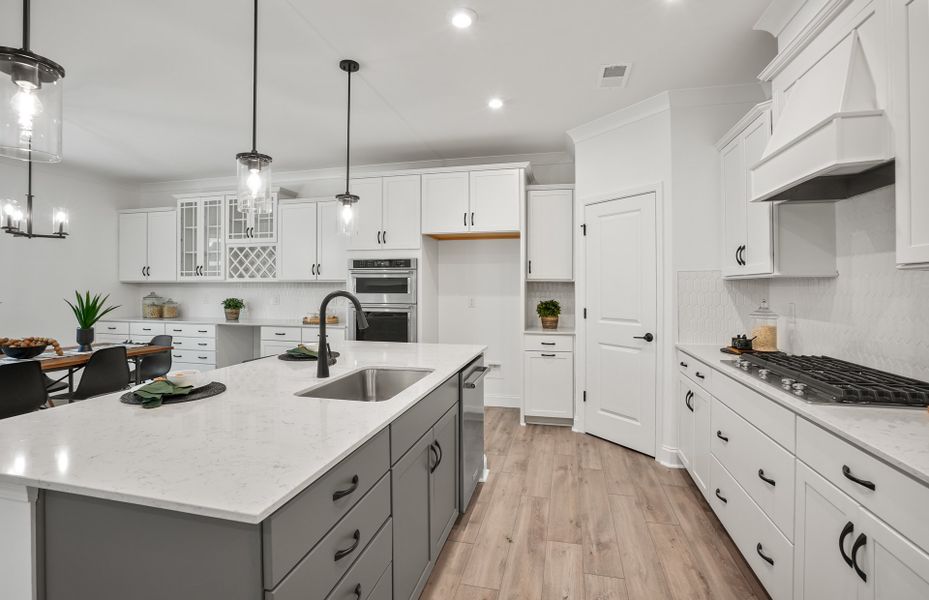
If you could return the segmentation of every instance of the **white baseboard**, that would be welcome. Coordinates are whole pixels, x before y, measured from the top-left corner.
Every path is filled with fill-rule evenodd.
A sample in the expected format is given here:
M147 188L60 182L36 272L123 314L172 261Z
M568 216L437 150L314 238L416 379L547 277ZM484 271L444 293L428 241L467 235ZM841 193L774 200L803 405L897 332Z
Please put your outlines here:
M680 459L678 449L665 446L659 448L656 458L656 461L665 466L671 468L683 468L683 464Z
M485 394L484 403L485 407L520 408L521 400L521 396L505 395L491 395Z

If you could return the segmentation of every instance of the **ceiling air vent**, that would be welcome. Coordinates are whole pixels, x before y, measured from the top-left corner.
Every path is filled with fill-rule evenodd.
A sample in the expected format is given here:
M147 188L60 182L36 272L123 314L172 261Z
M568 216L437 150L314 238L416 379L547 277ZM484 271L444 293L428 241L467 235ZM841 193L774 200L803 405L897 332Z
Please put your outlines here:
M599 88L620 88L626 86L631 68L630 64L610 64L599 67L597 78Z

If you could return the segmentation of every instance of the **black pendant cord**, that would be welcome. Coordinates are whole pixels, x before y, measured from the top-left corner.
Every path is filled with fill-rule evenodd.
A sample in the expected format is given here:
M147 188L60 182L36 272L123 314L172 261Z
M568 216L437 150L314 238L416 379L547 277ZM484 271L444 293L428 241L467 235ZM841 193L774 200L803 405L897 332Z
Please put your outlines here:
M33 162L30 157L28 164L28 182L26 199L27 197L27 224L27 230L26 231L27 235L31 237L33 234L33 201L32 184Z
M251 152L256 154L257 140L257 85L258 63L258 40L259 24L258 26L259 11L258 0L254 0L253 44L253 95L252 93L253 105L252 114L253 118L252 137L252 147Z
M348 82L347 87L347 118L346 141L346 195L349 195L350 182L350 147L351 115L351 80L352 72L350 68L347 71Z
M30 51L30 0L23 0L23 26L22 49L26 51Z

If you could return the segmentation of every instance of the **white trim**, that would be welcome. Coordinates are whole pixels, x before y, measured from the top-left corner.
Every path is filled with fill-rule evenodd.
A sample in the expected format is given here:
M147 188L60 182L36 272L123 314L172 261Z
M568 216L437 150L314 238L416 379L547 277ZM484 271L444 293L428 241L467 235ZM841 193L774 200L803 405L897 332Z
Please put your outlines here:
M37 489L20 485L0 482L0 531L4 533L0 549L0 598L15 600L34 600L39 597L39 567L37 549L39 545L36 514Z
M731 128L716 144L716 149L720 152L734 140L741 135L741 133L759 117L772 107L773 100L767 100L756 105Z
M559 190L575 190L575 184L530 184L526 186L526 191L536 191Z
M765 31L771 34L776 38L782 33L788 24L792 21L803 6L807 0L773 0L758 19L753 27L754 30Z
M521 396L515 395L489 394L485 394L484 407L496 407L521 409Z
M678 448L670 447L666 445L662 445L656 455L655 460L662 465L669 468L683 469L685 468L680 458L680 452Z
M119 214L133 214L163 212L175 211L178 208L175 206L171 206L169 207L141 208L131 209L121 209L116 212Z
M572 140L575 145L581 142L598 136L608 132L648 118L670 110L670 93L666 91L649 98L569 130L567 134Z

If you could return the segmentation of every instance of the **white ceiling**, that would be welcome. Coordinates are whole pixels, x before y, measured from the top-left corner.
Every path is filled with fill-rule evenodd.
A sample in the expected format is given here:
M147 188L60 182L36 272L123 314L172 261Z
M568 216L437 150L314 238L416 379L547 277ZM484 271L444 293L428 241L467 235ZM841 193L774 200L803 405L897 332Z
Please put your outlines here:
M471 31L454 30L447 15L458 3L447 0L262 0L258 149L273 156L278 171L330 167L343 162L345 75L337 68L340 57L356 58L363 67L354 86L353 163L364 164L557 151L565 149L566 130L665 90L751 81L776 52L773 38L751 28L769 0L466 0L480 17ZM233 175L235 154L250 148L251 0L33 0L32 49L66 66L64 153L68 164L136 182ZM0 0L0 45L20 46L20 0ZM630 61L634 63L626 89L597 89L596 75L599 64ZM492 113L485 103L494 94L506 99L505 109Z

